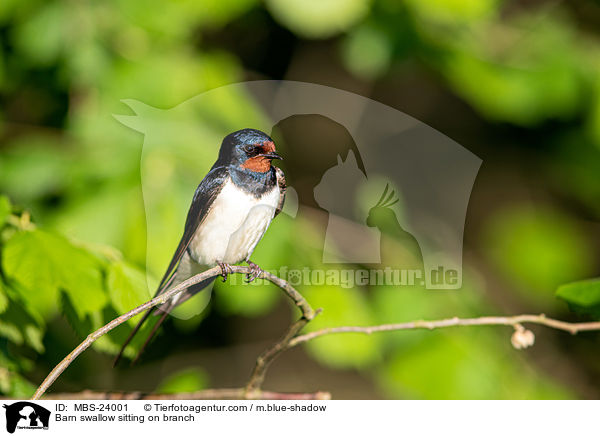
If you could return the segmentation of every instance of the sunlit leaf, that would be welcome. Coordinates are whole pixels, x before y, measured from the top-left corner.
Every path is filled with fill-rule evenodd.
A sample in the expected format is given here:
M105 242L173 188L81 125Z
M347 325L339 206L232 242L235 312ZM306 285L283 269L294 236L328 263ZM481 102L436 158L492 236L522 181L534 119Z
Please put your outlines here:
M74 307L69 295L65 292L60 292L60 310L63 315L69 324L78 336L82 338L89 334L93 329L91 319L89 315L80 318L80 316Z
M589 314L600 319L600 279L580 281L561 285L556 292L557 296L567 302L572 309L579 312Z
M47 64L55 60L59 55L66 42L66 35L68 27L69 13L71 8L64 4L59 2L48 2L39 7L36 13L18 27L16 33L16 43L20 50L36 63L41 64ZM44 37L40 39L39 35L40 29L44 29Z
M114 307L120 314L125 313L149 300L150 296L146 279L146 275L141 271L124 262L114 262L109 266L107 279L109 296ZM136 317L129 321L133 325L138 319Z
M567 119L575 114L582 102L582 69L586 63L585 58L578 53L572 30L563 20L548 16L543 19L534 14L518 16L509 21L482 26L476 31L471 32L460 38L443 40L450 52L444 59L443 73L448 79L452 88L486 117L496 120L506 121L525 126L533 126L547 119Z
M302 292L314 308L323 308L323 313L317 316L307 327L307 331L314 331L322 328L347 325L373 325L374 321L369 305L361 290L356 288L344 289L339 287L311 286ZM344 334L327 335L311 341L306 345L312 357L329 366L339 368L358 368L365 367L378 361L380 357L379 345L382 339L375 335L367 335L355 333L342 333Z
M430 399L538 399L542 398L569 399L573 394L544 378L535 370L505 351L510 347L507 339L504 343L498 342L499 337L492 333L483 333L472 330L428 332L428 336L414 346L398 349L376 374L380 387L392 397Z
M406 0L406 4L422 19L432 21L433 23L444 24L470 23L485 19L495 12L496 8L500 2L499 0L431 0L424 2L417 0Z
M3 292L4 292L8 303L5 312L0 317L0 336L5 338L17 345L28 345L39 353L44 352L44 347L42 341L44 331L40 317L32 311L32 308L27 305L18 294L0 282L0 286L4 287Z
M10 398L30 398L35 391L36 387L29 381L19 374L5 369L6 368L0 368L0 391L6 396Z
M250 317L255 317L263 315L272 307L278 299L280 292L276 287L267 283L258 282L254 285L246 285L242 283L243 276L235 277L236 285L224 283L217 283L215 294L217 306L220 311L227 315L242 315Z
M39 230L19 232L6 243L3 255L3 266L7 277L16 281L26 289L21 296L33 307L45 314L52 313L57 310L58 292L62 289L68 293L77 312L82 318L87 313L100 310L106 303L108 299L103 286L99 260L84 250L73 245L61 236Z
M560 284L588 276L592 273L591 259L593 259L590 241L569 218L555 211L544 209L533 211L525 207L516 207L507 210L496 212L485 228L484 237L485 251L498 270L514 283L526 297L534 299L540 304L550 304L552 300L549 296Z
M11 212L11 205L7 197L3 195L0 195L0 228L4 225Z
M9 303L8 296L5 290L4 289L4 285L1 280L0 283L0 314L1 314L6 311L7 308Z
M201 368L188 368L170 375L162 381L156 390L157 393L168 394L174 394L184 392L195 392L206 388L208 384L208 374Z
M343 46L343 50L344 60L349 69L357 75L367 78L372 78L382 74L387 70L391 61L393 48L389 39L383 32L372 26L361 26L349 35Z
M312 38L326 38L346 30L351 26L356 23L368 13L371 1L367 0L269 0L266 5L275 18L296 33L302 36Z

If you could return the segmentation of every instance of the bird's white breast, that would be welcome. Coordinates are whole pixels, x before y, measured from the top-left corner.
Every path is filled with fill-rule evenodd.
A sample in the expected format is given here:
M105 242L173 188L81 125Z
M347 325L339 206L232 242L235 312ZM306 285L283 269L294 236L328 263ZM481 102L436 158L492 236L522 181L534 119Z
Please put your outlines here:
M241 190L231 180L227 180L216 198L206 217L196 232L190 246L192 258L197 262L204 265L213 265L219 262L233 264L247 259L267 229L273 217L279 201L279 189L277 185L269 192L258 198Z

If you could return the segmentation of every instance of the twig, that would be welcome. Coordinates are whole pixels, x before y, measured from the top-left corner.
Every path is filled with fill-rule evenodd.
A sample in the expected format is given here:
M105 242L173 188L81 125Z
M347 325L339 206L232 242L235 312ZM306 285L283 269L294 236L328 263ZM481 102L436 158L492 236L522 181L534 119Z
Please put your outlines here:
M114 319L107 324L92 333L54 368L38 388L31 399L38 400L70 364L84 351L88 348L99 338L113 329L135 316L153 307L164 303L171 298L189 287L202 281L218 275L221 273L220 267L215 267L196 275L147 302ZM271 281L283 289L289 296L303 311L310 309L310 307L300 294L285 281L271 274L263 272L260 277ZM245 266L230 266L233 273L247 274L251 272L250 268Z
M268 280L282 289L292 300L295 304L301 311L304 318L310 320L316 316L315 312L310 305L299 292L286 281L282 279L277 276L266 271L263 271L259 277L259 278L263 278Z
M416 329L434 329L456 326L509 325L514 327L516 334L522 334L524 330L521 324L528 323L541 325L575 334L581 331L600 330L600 322L573 323L547 318L544 314L536 315L496 316L463 319L456 317L448 319L428 321L415 321L403 323L371 326L348 326L327 328L301 335L300 331L319 313L321 309L315 311L299 292L286 281L268 272L262 272L259 277L270 281L282 289L302 312L302 317L293 323L281 339L262 353L257 359L255 367L245 388L209 390L186 394L178 394L177 399L238 399L242 398L265 399L312 399L329 398L329 394L324 392L310 393L287 393L264 392L260 390L269 366L282 352L297 345L325 335L340 333L358 333L369 334L377 332ZM183 282L177 286L113 320L91 334L53 369L36 391L32 399L39 399L70 364L97 339L134 316L148 309L163 303L190 286L212 277L219 275L221 271L219 267L214 267ZM167 398L157 394L123 393L108 394L84 392L91 396L97 395L117 399L141 398L152 399ZM519 349L533 344L533 334L529 331L530 337L525 338L517 337L513 345ZM248 274L252 271L246 266L232 266L232 273ZM62 399L77 394L59 394Z
M245 388L237 388L233 389L208 389L200 391L187 393L165 394L160 394L136 392L98 392L87 390L81 392L71 393L61 393L44 395L44 399L53 400L138 400L142 399L147 400L224 400L247 399L247 394ZM331 394L327 392L297 393L287 393L264 391L255 393L254 399L271 400L326 400L331 399Z
M281 339L266 350L258 357L253 371L245 389L246 394L246 398L250 398L257 399L256 395L261 395L260 388L262 384L269 366L279 355L290 347L293 340L303 328L318 312L311 312L311 318L302 317L291 325L286 333Z
M263 277L269 280L284 290L292 299L302 312L302 317L298 320L290 325L287 331L281 339L266 350L258 357L254 368L245 390L247 398L255 398L261 394L260 389L269 366L280 354L290 347L291 341L295 338L308 322L310 322L321 310L314 311L310 305L299 292L298 292L286 281L274 275L267 272L263 272Z
M527 323L542 325L575 334L581 331L587 331L600 330L600 322L590 322L574 323L548 318L543 314L536 315L526 314L513 316L492 316L462 319L456 317L448 319L429 321L415 321L404 323L379 325L373 326L347 326L327 328L319 330L295 337L288 344L289 348L324 335L340 333L358 333L369 334L386 331L394 331L416 329L434 329L458 326L509 325L515 327Z

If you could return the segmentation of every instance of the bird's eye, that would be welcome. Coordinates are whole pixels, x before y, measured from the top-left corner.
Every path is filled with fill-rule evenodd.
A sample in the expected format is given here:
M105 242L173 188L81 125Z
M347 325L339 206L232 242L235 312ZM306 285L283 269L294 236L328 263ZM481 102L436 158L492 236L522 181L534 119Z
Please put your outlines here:
M249 144L244 146L244 150L246 153L250 153L254 150L254 146Z

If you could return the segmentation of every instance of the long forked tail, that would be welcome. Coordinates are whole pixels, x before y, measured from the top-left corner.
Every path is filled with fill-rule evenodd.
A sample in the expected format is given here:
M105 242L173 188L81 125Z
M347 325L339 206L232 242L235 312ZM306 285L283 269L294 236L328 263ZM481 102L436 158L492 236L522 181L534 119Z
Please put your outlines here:
M152 314L159 310L159 307L153 307L147 310L141 319L131 332L121 347L119 352L113 362L113 367L115 367L121 359L126 348L151 315ZM140 348L131 364L133 365L140 357L143 351L167 316L169 311L165 310L163 314L158 321L153 327L148 337L141 348ZM157 296L169 288L175 278L174 273L168 280L164 277L157 291L154 296Z
M113 362L113 367L115 367L121 359L126 348L140 329L144 324L152 313L154 312L156 308L152 308L147 311L142 318L134 328L131 332L126 340L121 347L120 351L115 358ZM141 350L136 354L135 361L139 358ZM154 327L153 330L154 333Z
M133 365L138 361L141 355L164 321L173 308L183 303L204 289L214 281L216 277L212 277L201 282L191 286L172 299L156 307L149 309L131 332L121 348L113 363L113 367L117 365L121 358L125 349L130 343L142 327L152 314L159 315L159 312L163 312L158 320L151 330L146 339L134 358L131 363ZM155 296L164 292L177 282L174 282L175 276L173 275L164 285L160 287Z

